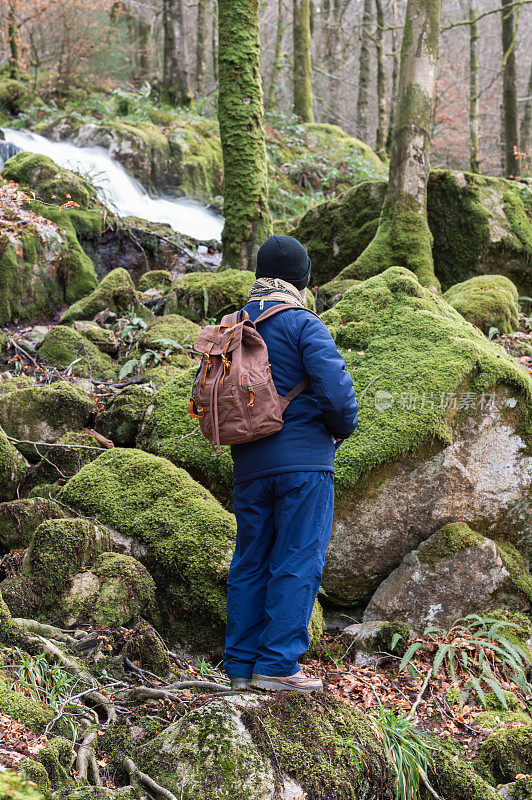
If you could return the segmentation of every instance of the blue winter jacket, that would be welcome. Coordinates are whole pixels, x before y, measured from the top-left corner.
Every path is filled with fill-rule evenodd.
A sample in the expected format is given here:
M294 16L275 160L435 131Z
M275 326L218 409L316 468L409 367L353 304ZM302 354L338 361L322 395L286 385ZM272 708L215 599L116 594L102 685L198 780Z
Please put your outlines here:
M311 379L309 388L293 400L283 414L284 426L278 433L250 443L234 445L231 450L234 466L234 484L269 475L299 471L323 471L334 472L335 439L344 439L350 436L356 428L358 407L351 377L345 368L345 363L324 323L306 310L286 310L259 324L258 329L267 346L274 383L279 394L285 395L307 376ZM265 310L275 305L276 301L264 302L261 311L259 301L252 301L244 307L253 321Z

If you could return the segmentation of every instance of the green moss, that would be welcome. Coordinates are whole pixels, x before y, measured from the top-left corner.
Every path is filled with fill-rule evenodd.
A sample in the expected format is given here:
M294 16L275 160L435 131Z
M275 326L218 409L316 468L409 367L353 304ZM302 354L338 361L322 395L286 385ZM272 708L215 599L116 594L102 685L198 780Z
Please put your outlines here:
M153 410L144 423L137 445L143 449L168 459L177 466L185 468L194 478L210 488L215 495L224 499L229 499L232 478L232 462L228 446L222 449L222 454L215 458L209 442L199 433L183 438L197 429L197 420L189 416L189 408L192 386L197 368L192 367L176 377L165 387L159 390L153 398Z
M519 326L519 314L517 304L519 295L516 286L507 278L499 274L489 276L477 276L466 281L453 286L443 295L444 299L465 317L470 322L478 327L487 335L492 327L497 328L502 335L518 330Z
M13 637L13 624L10 611L3 599L1 592L0 593L0 643L5 643L7 644L11 642Z
M44 363L62 370L69 367L73 375L105 380L116 378L117 372L116 365L107 354L101 352L97 346L84 335L64 325L54 325L46 335L39 349L39 357Z
M9 436L21 440L54 442L70 431L83 428L86 424L93 409L93 401L77 388L63 380L47 386L34 386L11 393L4 397L0 406L0 424ZM40 460L42 454L33 445L19 444L18 448L29 460Z
M117 446L133 446L145 417L148 408L154 397L154 392L144 386L131 385L126 387L108 400L103 410L99 412L96 421L96 430L112 440Z
M323 317L344 356L358 393L374 379L379 380L361 403L360 417L363 421L356 434L343 444L336 456L336 478L337 498L341 503L346 490L360 485L360 479L381 464L392 461L430 441L445 445L451 441L453 423L458 412L444 402L449 396L466 391L476 392L480 403L484 394L500 383L516 390L523 398L518 411L525 426L532 410L532 382L522 369L498 346L489 341L443 300L421 286L409 270L395 267L350 290L334 308L324 313ZM381 411L375 405L375 391L387 393L384 398L393 404Z
M23 480L27 470L27 465L24 459L16 449L9 441L4 433L0 430L0 501L9 500L16 496L18 486Z
M142 375L146 383L150 383L159 388L166 386L173 381L190 366L190 356L183 354L178 354L173 356L169 360L159 364L154 367L150 367L142 371Z
M110 627L116 627L125 624L135 617L147 610L153 603L155 591L154 581L144 566L138 561L130 556L109 552L101 555L95 563L92 569L100 580L102 585L91 613L91 618L98 624Z
M109 309L119 314L131 310L140 313L140 305L133 282L128 272L122 268L117 268L108 273L93 291L70 307L61 317L61 323L66 324L78 320L91 320L102 310Z
M323 630L323 611L317 598L314 604L308 629L309 635L309 650L313 651L322 636Z
M60 486L57 484L48 483L46 484L40 484L29 491L28 495L28 499L35 498L55 499L56 496L60 490Z
M45 452L45 456L34 469L31 474L32 483L39 484L60 480L64 482L78 471L81 467L97 458L104 451L94 434L81 432L70 432L59 439L56 446L42 447L40 451Z
M498 731L488 736L481 745L474 761L474 766L477 772L487 781L493 785L509 782L515 780L517 774L530 774L532 770L532 727L526 726Z
M31 387L36 385L35 379L25 375L19 375L10 378L6 378L0 381L0 397L23 388Z
M195 341L200 334L201 328L191 320L177 314L168 314L161 317L155 317L148 327L141 335L139 339L138 345L140 349L152 348L162 350L166 349L165 345L160 341L167 339L174 341L183 346L187 350L192 349Z
M228 269L214 273L192 272L177 278L172 285L171 292L166 308L167 314L179 314L197 322L207 318L214 318L218 319L241 308L246 304L250 289L255 281L254 273L246 270L232 269Z
M509 795L509 800L532 800L532 777L528 776L528 777L521 778L515 782L512 790Z
M447 704L451 706L461 705L462 701L461 693L459 689L455 687L449 687L444 694L444 698Z
M152 626L144 620L140 620L136 626L131 637L127 640L126 649L127 655L130 660L140 662L141 666L155 674L161 676L167 676L171 669L171 663L166 649L160 637Z
M525 596L532 605L532 576L529 571L528 564L523 556L511 543L504 541L497 541L497 551L504 565L510 573L510 577L516 588Z
M126 782L128 778L123 767L123 760L127 757L132 757L134 746L130 727L126 725L113 725L104 727L102 735L98 735L96 745L96 754L99 759L105 758L107 762L107 767L114 777L115 781Z
M55 738L50 740L42 750L38 753L38 760L45 768L49 777L52 790L57 790L64 787L71 786L75 783L69 774L74 758L74 750L71 742L61 738Z
M355 800L360 797L377 796L383 800L394 798L394 772L381 741L376 736L371 725L362 713L327 695L321 694L308 697L295 695L275 697L254 709L245 710L243 720L252 737L264 756L279 764L281 770L306 789L309 800L325 797L329 800Z
M0 90L0 111L10 117L16 117L31 101L32 97L32 93L28 85L22 80L11 78L7 78L3 73L2 78L2 84Z
M474 717L474 724L476 728L488 730L500 727L502 722L505 725L532 725L532 717L521 710L517 711L495 710L481 712Z
M406 652L410 635L410 631L409 626L405 623L398 620L393 622L386 622L381 625L373 638L372 644L375 651L379 652L390 653L400 657ZM395 643L394 640L397 635L400 637Z
M19 768L23 776L26 780L31 781L47 800L51 795L51 785L49 777L45 767L41 762L29 758L24 760L20 763Z
M0 800L43 800L43 796L37 787L32 784L24 775L10 771L0 773Z
M317 295L317 307L320 312L332 307L340 300L348 290L360 284L361 281L354 279L334 279L319 287Z
M29 619L34 617L38 613L41 603L41 598L34 585L33 581L19 573L12 577L4 579L0 584L0 590L5 602L9 609L13 617Z
M55 718L55 712L49 707L44 706L39 702L16 690L10 689L8 684L2 676L0 676L0 712L21 721L29 728L36 733L43 734L47 726ZM60 720L54 727L60 734L69 729L68 725Z
M103 328L95 322L89 321L74 321L73 326L74 330L82 334L91 342L103 353L115 355L117 354L119 342L113 330L107 328Z
M96 193L90 183L78 174L67 169L60 168L49 157L22 151L6 161L2 175L4 179L13 181L25 187L36 195L38 200L57 205L73 202L85 208L96 203L97 198Z
M56 519L43 522L36 530L28 551L24 566L24 573L33 580L43 593L47 595L47 602L52 604L63 589L67 581L77 573L94 562L95 558L109 547L109 536L105 529L99 528L88 520L82 519Z
M114 449L106 452L71 479L61 493L61 502L97 518L123 534L134 537L148 547L148 552L144 560L159 587L159 598L169 598L175 614L176 630L187 632L192 640L202 639L211 645L222 634L225 618L225 579L235 534L235 519L219 505L210 494L185 473L166 460L133 449Z
M482 543L483 539L482 535L475 533L466 523L449 523L428 539L420 544L417 551L417 555L420 562L424 564L433 564L452 555L457 552L477 546Z
M472 769L460 755L451 748L436 748L432 753L432 761L428 774L430 784L441 797L456 800L500 800L498 793L478 774ZM423 800L427 800L430 796L427 791L422 790Z
M194 124L182 124L173 131L169 138L170 154L174 168L177 172L180 188L186 196L194 197L205 202L211 201L222 194L222 182L223 164L221 146L218 133L218 127L216 121L204 118L194 120Z
M152 288L166 288L170 286L172 282L172 274L167 270L161 269L159 270L152 270L145 273L140 277L138 288L140 292L145 292Z

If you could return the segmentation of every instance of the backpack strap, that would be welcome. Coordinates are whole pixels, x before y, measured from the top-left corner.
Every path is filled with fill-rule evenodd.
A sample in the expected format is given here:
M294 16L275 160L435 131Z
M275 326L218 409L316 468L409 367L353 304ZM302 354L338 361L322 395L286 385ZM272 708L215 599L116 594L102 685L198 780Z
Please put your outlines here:
M255 320L255 324L262 322L271 317L283 311L292 309L306 311L317 317L321 322L321 319L317 313L305 307L301 306L284 303L280 303L262 312Z
M310 383L310 379L306 377L289 392L285 395L280 397L283 413L293 399L303 392L309 387Z
M243 309L241 310L224 316L219 324L222 326L233 327L240 322L243 322L249 319L248 313Z

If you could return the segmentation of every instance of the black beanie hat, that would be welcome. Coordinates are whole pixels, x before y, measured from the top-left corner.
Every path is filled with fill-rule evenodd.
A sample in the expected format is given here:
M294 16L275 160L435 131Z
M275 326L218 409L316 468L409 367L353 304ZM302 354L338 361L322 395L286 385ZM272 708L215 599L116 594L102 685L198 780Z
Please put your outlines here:
M264 277L277 278L287 281L300 290L307 288L310 278L311 262L303 245L293 237L274 234L262 244L257 253L256 278Z

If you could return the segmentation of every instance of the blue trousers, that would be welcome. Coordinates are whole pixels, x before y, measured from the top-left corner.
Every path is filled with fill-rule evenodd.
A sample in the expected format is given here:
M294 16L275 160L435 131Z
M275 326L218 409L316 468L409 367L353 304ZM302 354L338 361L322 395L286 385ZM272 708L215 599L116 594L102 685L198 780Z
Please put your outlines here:
M304 471L269 476L238 484L234 487L234 506L237 523L237 542L228 577L227 625L224 667L229 678L250 678L253 672L270 676L290 676L299 670L298 659L308 648L308 625L321 579L327 547L331 537L334 500L334 477L332 473Z

